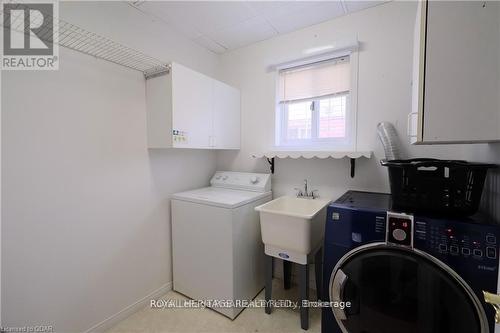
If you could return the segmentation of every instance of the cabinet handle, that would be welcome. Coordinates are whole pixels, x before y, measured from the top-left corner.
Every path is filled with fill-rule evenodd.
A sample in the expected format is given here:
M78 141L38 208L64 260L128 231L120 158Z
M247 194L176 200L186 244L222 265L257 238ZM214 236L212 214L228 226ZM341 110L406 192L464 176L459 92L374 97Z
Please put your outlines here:
M412 135L411 130L411 124L412 116L414 115L418 115L418 112L410 112L407 117L407 137L416 136L416 134L414 135Z
M495 311L495 321L497 324L500 323L500 295L494 294L484 291L483 292L485 302L490 304L494 307Z

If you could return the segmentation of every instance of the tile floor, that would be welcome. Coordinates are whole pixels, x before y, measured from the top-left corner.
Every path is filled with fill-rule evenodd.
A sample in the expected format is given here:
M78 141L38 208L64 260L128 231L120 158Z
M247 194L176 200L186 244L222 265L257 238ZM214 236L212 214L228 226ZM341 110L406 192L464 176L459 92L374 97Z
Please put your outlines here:
M247 332L258 333L282 333L307 332L300 328L300 310L288 308L273 308L271 315L266 315L263 308L247 308L233 321L210 309L189 309L185 308L165 309L151 308L148 306L115 325L107 333L139 332L164 333L189 333L193 332L214 333ZM295 286L285 291L281 280L275 279L273 283L273 299L297 301L298 297L298 288ZM320 333L321 312L320 308L310 308L309 317L309 328L308 333ZM186 297L171 290L160 299L187 299ZM315 300L316 291L310 290L310 299ZM264 299L264 290L255 299Z

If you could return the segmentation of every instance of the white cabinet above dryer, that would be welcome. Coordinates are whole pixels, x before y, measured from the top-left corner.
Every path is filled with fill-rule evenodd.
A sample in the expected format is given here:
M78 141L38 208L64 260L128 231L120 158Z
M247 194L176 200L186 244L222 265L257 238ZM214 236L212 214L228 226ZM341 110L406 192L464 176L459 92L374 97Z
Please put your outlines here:
M240 92L235 88L176 63L172 63L168 72L162 75L146 79L146 91L148 138L148 148L181 148L204 149L240 149Z
M408 118L408 133L412 142L420 144L491 142L500 140L500 3L496 1L419 1L415 31L413 83L413 109Z

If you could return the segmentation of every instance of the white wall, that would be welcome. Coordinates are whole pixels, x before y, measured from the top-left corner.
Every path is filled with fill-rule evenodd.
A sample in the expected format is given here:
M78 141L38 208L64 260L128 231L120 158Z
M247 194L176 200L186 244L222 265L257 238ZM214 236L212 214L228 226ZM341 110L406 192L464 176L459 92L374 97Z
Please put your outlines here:
M309 179L311 188L319 189L320 196L334 199L348 189L379 191L389 191L387 172L378 162L384 155L376 134L376 124L381 121L391 121L396 127L404 145L403 150L412 156L447 158L468 158L470 152L484 151L469 158L474 160L499 161L498 146L479 145L471 146L460 145L446 146L408 146L406 135L406 118L411 109L411 86L413 33L416 11L416 2L392 2L365 10L249 46L223 55L221 65L222 77L229 83L241 88L242 104L242 149L238 152L218 152L218 169L252 170L267 171L269 167L264 159L257 160L250 157L252 152L266 150L273 144L275 73L265 71L271 65L303 57L305 50L332 44L336 42L357 37L361 44L359 56L358 111L358 150L374 150L374 156L368 160L364 158L357 160L355 179L349 178L349 163L348 159L332 160L280 159L276 161L276 172L273 178L273 190L275 195L292 194L294 188L302 185L303 178Z
M291 192L307 178L323 197L334 198L349 188L388 191L386 171L377 164L383 153L374 128L379 121L386 120L395 123L403 140L406 129L406 115L412 106L410 93L412 40L415 4L393 2L230 52L219 58L121 3L61 3L61 16L67 20L141 50L166 61L176 61L206 74L218 76L242 90L242 148L240 152L220 152L196 151L146 150L144 82L138 73L61 48L61 69L56 72L2 72L2 276L2 325L7 326L23 326L33 324L52 324L61 332L85 330L171 281L170 227L168 197L172 192L205 185L215 168L248 171L269 171L266 161L251 159L250 154L271 142L274 112L274 75L265 72L268 65L300 57L304 49L321 46L356 34L362 44L359 59L358 145L360 149L374 150L375 156L371 160L358 159L355 179L350 179L348 160L277 160L273 184L276 196ZM500 145L414 147L404 146L412 156L434 156L500 162ZM497 211L498 182L491 181L486 191L495 195L484 206Z
M4 72L2 76L2 287L2 317L4 326L54 325L57 332L73 332L86 330L153 292L165 290L171 280L171 252L169 194L206 185L216 166L215 153L207 151L147 150L146 140L145 84L141 73L61 48L59 71ZM121 41L166 61L174 60L211 75L218 69L216 56L150 20L124 3L110 3L61 3L61 16L66 19Z

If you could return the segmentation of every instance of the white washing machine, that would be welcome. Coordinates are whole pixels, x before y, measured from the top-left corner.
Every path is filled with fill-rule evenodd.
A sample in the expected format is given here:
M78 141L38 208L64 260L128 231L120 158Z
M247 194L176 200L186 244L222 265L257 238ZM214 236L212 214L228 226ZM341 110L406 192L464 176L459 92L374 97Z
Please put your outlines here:
M250 301L264 288L264 248L261 240L259 216L254 208L272 199L270 174L231 172L218 172L212 177L209 187L173 194L172 199L173 284L174 290L196 300L203 300L213 309L232 319L233 319L244 309L240 301ZM208 304L213 301L224 301L216 304Z

